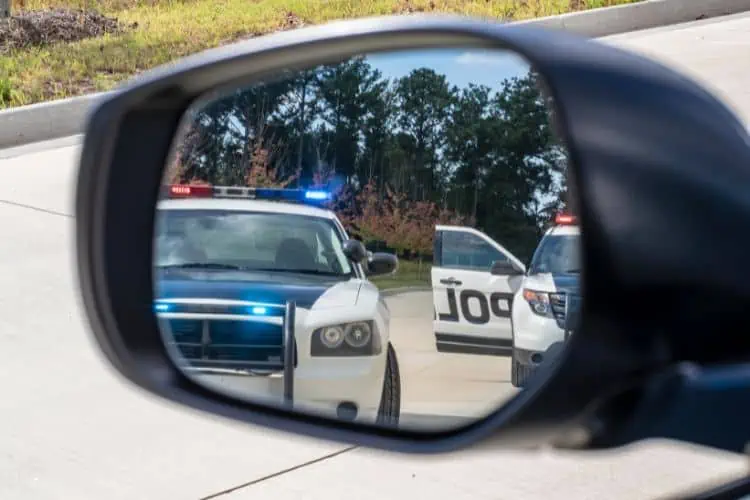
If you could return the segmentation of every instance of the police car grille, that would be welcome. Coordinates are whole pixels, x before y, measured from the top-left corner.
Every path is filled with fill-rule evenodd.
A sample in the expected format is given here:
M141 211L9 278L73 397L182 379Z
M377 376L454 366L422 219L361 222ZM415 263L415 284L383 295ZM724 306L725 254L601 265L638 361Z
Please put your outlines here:
M578 324L581 318L580 315L580 310L582 301L582 297L577 294L571 294L568 299L567 314L567 329L571 330L575 330L578 328Z
M565 293L555 293L550 295L550 305L557 324L559 328L564 328L565 322Z
M282 357L283 351L283 332L281 326L261 322L222 320L197 320L174 319L169 322L175 346L191 365L207 367L228 367L266 369L283 369ZM203 327L205 322L208 328Z
M554 293L550 295L550 305L558 327L564 329L566 320L566 293ZM572 304L578 305L580 301L580 297L577 295L571 295L570 302ZM576 315L578 307L573 307L573 311L567 311ZM569 303L569 309L571 306Z
M195 320L171 320L169 323L171 333L176 343L201 343L202 327L202 322Z

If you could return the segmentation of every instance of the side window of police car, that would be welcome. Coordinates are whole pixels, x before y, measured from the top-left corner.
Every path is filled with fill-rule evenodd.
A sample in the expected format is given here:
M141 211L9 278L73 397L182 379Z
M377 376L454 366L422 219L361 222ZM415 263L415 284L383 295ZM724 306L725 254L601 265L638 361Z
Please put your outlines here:
M336 235L333 229L325 229L320 233L316 232L314 236L314 250L316 257L316 261L321 270L334 272L340 274L345 272L337 259L345 261L346 257L342 254L338 256L329 241L336 239ZM326 238L332 239L327 241Z
M509 262L509 257L485 235L468 228L438 229L435 260L432 271L432 285L435 310L434 330L438 349L445 352L451 351L458 345L465 347L476 342L486 343L490 338L493 344L490 350L505 349L511 337L510 314L514 291L509 277L490 274L492 267L496 262Z
M320 266L325 266L330 265L330 261L326 257L326 250L323 243L320 238L319 234L315 234L315 252L317 264Z
M341 245L332 242L341 242L340 236L334 227L326 228L326 235L318 235L318 240L321 258L321 262L337 273L344 274L349 274L353 272L352 268L346 268L340 263L347 262L347 258L342 249Z
M483 239L474 234L461 231L445 231L442 235L442 253L441 257L442 267L446 268L472 271L489 272L493 264L498 261L508 261L507 257Z

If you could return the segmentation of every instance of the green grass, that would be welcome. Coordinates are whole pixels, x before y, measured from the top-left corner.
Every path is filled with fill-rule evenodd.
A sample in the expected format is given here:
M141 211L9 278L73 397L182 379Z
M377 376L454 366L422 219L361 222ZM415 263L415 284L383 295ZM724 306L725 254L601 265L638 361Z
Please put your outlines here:
M399 263L399 267L395 275L373 277L372 282L377 285L379 289L384 290L403 287L416 286L430 286L430 273L431 265L429 261L423 262L420 266L418 261L408 261L400 258Z
M49 9L65 7L91 9L115 17L124 24L137 25L121 35L112 35L71 43L60 43L42 47L14 50L0 57L0 108L17 106L109 89L130 76L180 57L247 37L295 27L300 19L305 24L315 24L337 19L422 11L461 14L512 20L519 20L567 12L635 2L640 0L273 0L28 0L21 5L15 0L15 11Z

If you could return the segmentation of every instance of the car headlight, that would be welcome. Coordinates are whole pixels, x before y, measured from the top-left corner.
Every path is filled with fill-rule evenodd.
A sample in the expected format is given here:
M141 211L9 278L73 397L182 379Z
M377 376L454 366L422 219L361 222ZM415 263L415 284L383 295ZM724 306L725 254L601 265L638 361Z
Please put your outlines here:
M319 334L321 343L327 348L332 349L336 349L343 343L344 339L344 330L341 326L335 325L337 326L331 326L321 329Z
M529 304L532 311L541 316L553 318L553 313L550 301L550 294L546 292L540 292L528 289L523 289L523 297Z
M362 321L330 325L316 329L312 334L311 343L311 357L370 356L380 354L382 347L376 325L373 321Z

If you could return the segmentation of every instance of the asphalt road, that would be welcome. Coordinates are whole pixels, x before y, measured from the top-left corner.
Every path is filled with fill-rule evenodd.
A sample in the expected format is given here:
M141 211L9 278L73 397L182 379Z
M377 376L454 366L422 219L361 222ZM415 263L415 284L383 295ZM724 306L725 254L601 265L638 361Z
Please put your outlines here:
M747 458L658 441L607 453L587 454L544 451L462 453L436 457L405 457L347 447L238 425L166 404L127 385L104 364L91 344L77 298L74 272L71 210L73 167L79 149L68 141L57 141L41 152L38 147L0 152L0 284L0 416L0 496L3 500L70 499L195 499L213 496L233 500L254 498L357 499L405 498L416 495L442 499L634 499L677 492L686 487L746 472ZM707 82L747 120L750 112L750 16L736 16L731 20L612 37L611 42L656 55Z

